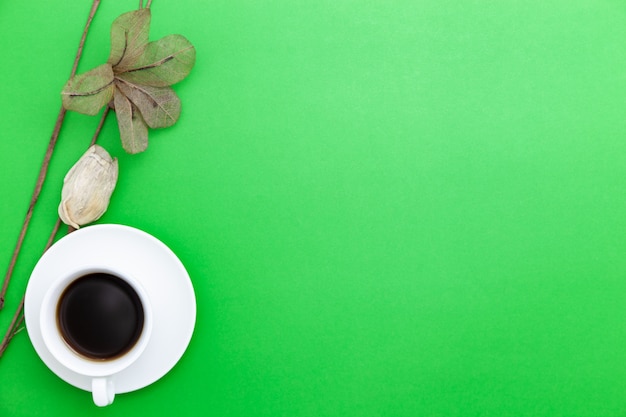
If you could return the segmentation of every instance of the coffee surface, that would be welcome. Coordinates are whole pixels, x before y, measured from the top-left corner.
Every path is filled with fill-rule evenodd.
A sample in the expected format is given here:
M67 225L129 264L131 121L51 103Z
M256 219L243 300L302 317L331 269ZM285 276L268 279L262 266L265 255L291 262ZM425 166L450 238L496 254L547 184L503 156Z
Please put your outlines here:
M141 334L144 320L144 313L141 301L135 291L128 283L117 276L105 273L94 273L80 277L70 284L63 293L58 304L57 318L60 331L67 344L78 353L91 359L104 360L117 358L130 350L134 345Z

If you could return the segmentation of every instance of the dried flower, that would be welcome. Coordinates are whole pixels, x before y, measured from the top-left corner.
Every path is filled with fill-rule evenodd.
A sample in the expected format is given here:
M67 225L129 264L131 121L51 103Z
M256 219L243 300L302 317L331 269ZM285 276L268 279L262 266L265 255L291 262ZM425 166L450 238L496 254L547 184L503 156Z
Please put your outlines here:
M118 164L117 159L113 159L105 149L98 145L92 145L70 170L65 177L62 192L62 199L58 210L61 220L68 225L77 229L82 225L92 222L100 218L107 208L118 177Z

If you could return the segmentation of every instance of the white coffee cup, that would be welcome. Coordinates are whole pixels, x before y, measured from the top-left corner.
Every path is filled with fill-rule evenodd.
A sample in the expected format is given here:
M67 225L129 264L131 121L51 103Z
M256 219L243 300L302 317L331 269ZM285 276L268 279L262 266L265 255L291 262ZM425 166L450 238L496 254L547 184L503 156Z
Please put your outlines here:
M152 308L146 292L137 280L125 272L117 271L105 266L82 266L68 271L54 281L45 294L41 305L40 318L40 329L42 338L45 345L54 358L61 364L75 373L91 378L91 389L94 403L98 406L106 406L113 402L115 394L115 384L116 376L131 365L139 358L149 342L153 324L152 315ZM124 353L109 359L93 359L79 353L70 346L63 337L58 318L59 303L66 289L75 281L85 276L99 273L112 275L126 282L136 293L143 309L143 326L136 342Z

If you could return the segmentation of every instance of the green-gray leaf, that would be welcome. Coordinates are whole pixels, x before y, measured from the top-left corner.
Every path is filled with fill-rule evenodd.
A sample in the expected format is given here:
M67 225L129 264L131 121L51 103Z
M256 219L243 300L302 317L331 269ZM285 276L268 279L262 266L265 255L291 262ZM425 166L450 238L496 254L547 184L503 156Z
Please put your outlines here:
M116 81L116 86L138 109L147 125L151 128L161 128L173 125L179 119L181 108L181 104L180 100L173 90L169 87L153 87L145 85L134 85L122 79Z
M126 69L122 72L116 70L118 77L122 78L134 84L141 84L156 87L164 87L178 82L185 78L189 73L195 62L196 52L192 44L183 35L169 35L155 42L148 43L142 54L135 64Z
M134 65L148 43L151 14L149 8L144 8L130 12L125 13L113 21L111 28L111 50L109 58L107 62L115 68L116 72L129 66Z
M114 86L114 74L111 65L107 64L103 64L85 73L76 76L72 78L67 82L62 91L62 101L63 105L66 109L89 115L96 115L102 107L111 101L115 87Z
M148 147L148 128L137 108L117 89L115 89L114 98L114 104L122 145L125 151L132 154L142 152Z

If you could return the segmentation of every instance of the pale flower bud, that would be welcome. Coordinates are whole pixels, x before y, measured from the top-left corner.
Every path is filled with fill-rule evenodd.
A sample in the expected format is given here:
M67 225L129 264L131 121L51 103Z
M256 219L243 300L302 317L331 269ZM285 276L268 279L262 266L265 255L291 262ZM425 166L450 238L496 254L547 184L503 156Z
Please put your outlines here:
M58 210L61 220L68 225L77 229L82 225L92 222L100 218L107 208L118 178L118 164L117 159L112 159L106 150L98 145L92 145L70 170L65 177L62 192L62 199Z

